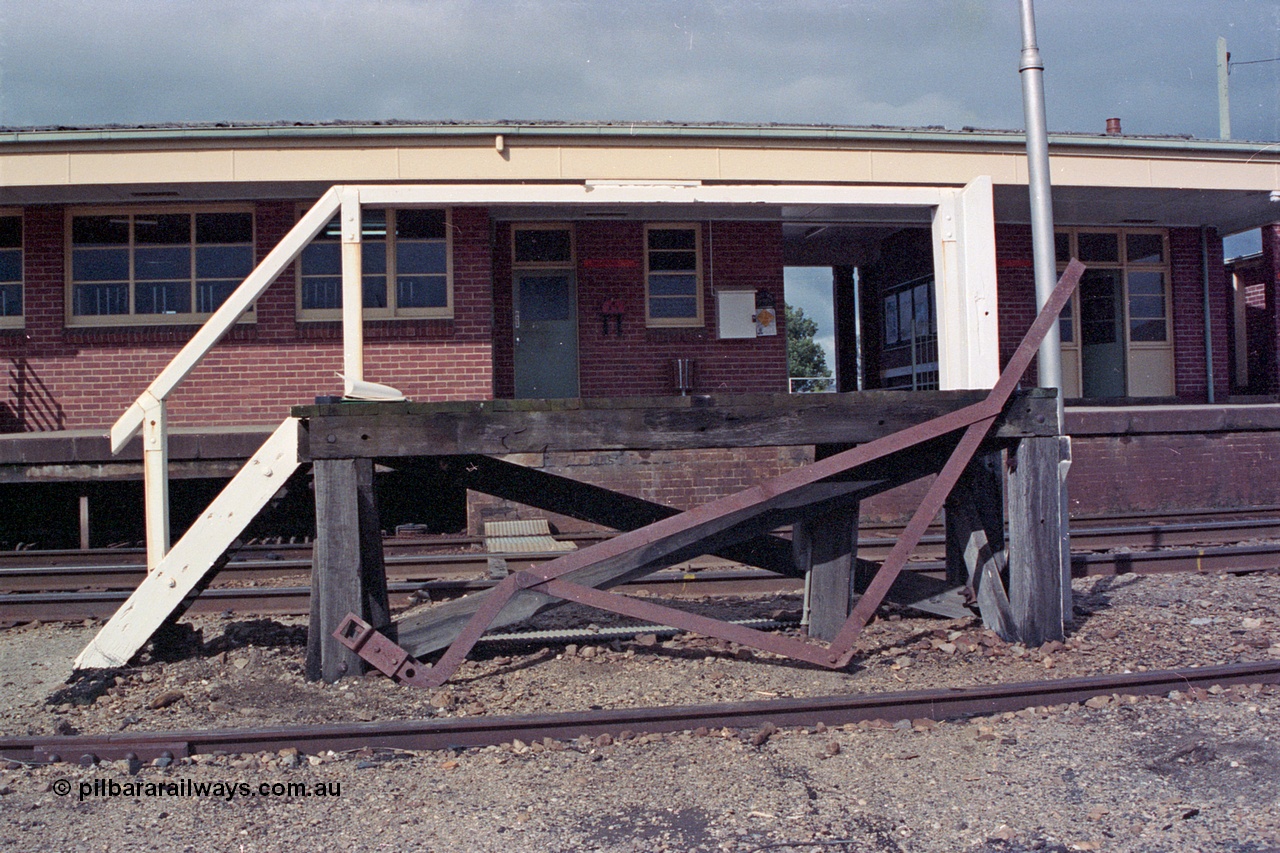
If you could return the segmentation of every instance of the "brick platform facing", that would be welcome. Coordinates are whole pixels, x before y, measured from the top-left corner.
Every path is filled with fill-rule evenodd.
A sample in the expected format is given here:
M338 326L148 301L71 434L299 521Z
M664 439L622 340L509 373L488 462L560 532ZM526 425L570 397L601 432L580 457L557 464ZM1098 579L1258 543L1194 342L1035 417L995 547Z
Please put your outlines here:
M534 468L680 509L688 509L750 487L813 460L810 447L780 447L730 450L659 451L645 452L623 451L564 453L547 453ZM574 532L597 529L588 523L471 492L468 503L468 528L474 532L482 530L484 522L546 516L561 531Z
M1257 506L1280 506L1280 479L1271 476L1241 477L1239 470L1275 470L1280 464L1280 431L1110 437L1092 436L1073 439L1073 462L1067 482L1072 516L1104 516L1149 512L1172 513L1203 509L1227 510ZM670 453L646 460L619 458L598 461L596 468L586 464L559 464L550 458L544 470L687 509L744 488L812 459L804 448L779 448L774 453L753 451L733 460L731 451L724 451L725 457L689 463ZM911 516L932 481L931 477L864 501L861 510L862 524L903 523ZM474 494L469 503L469 527L474 531L482 528L482 521L524 517L549 517L563 531L591 530L591 525ZM733 471L740 472L741 482L734 482Z

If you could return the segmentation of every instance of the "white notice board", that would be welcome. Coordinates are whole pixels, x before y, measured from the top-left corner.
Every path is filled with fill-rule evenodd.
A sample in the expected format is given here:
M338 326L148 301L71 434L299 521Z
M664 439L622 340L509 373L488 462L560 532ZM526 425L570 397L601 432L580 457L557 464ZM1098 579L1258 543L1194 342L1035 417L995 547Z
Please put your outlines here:
M722 339L737 338L756 338L757 332L754 316L756 311L756 294L754 290L717 290L718 337Z

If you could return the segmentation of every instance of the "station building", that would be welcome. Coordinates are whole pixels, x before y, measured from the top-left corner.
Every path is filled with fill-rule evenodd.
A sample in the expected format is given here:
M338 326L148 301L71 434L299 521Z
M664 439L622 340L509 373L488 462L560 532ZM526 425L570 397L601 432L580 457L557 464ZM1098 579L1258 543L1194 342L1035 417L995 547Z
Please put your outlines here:
M7 377L0 395L0 545L102 543L131 529L140 452L110 456L104 433L230 293L330 187L413 187L403 202L363 209L364 376L418 401L786 393L785 269L794 265L832 269L837 391L988 388L1035 315L1025 149L1021 133L971 130L715 124L345 123L25 129L0 132L0 356ZM1280 504L1277 477L1240 475L1280 460L1277 288L1280 274L1280 151L1273 144L1111 134L1049 136L1059 263L1077 256L1090 267L1061 323L1067 431L1077 440L1069 483L1073 510L1081 515ZM341 228L336 217L275 280L169 401L175 505L177 527L294 406L342 391ZM812 458L811 447L745 451L584 455L526 454L518 461L684 508L736 490ZM445 493L431 498L423 523L449 530L518 510ZM1225 267L1223 236L1261 228L1262 253ZM894 518L902 507L884 499L863 518ZM411 521L424 505L420 496L386 517Z

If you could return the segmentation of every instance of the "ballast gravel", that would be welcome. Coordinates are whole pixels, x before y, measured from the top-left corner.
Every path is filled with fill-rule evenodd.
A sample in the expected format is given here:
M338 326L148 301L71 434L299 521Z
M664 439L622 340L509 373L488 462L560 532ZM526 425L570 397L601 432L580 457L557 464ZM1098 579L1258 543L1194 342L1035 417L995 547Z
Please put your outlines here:
M200 755L164 766L0 764L0 850L736 851L1280 851L1280 688L1253 685L1180 691L1157 697L1116 696L972 719L880 721L840 727L729 729L507 744L477 749L419 753L367 749L335 754ZM402 688L375 674L324 686L302 680L305 630L289 620L195 619L196 636L169 661L144 659L89 705L60 692L72 660L98 626L60 623L14 626L0 632L0 731L6 735L94 733L514 714L925 689L1280 658L1280 572L1129 577L1076 580L1076 618L1064 643L1033 649L1003 643L974 620L938 620L885 609L864 634L854 666L834 674L693 635L487 650L436 691ZM707 599L679 605L734 618L786 616L800 607L795 596L761 596L742 600ZM563 609L548 622L608 625L601 614Z

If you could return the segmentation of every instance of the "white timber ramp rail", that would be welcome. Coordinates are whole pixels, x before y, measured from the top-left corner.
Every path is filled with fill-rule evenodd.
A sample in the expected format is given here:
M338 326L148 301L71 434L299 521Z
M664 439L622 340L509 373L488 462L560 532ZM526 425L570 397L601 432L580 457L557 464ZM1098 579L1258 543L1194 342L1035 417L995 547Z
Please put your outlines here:
M171 550L169 546L168 465L166 399L263 292L342 207L342 193L336 188L329 190L237 288L112 427L110 434L112 453L119 453L136 433L142 430L148 575L73 663L76 670L124 666L220 563L223 555L254 517L298 468L298 419L287 417ZM358 233L359 211L354 216Z
M201 580L221 562L221 558L245 527L298 468L298 419L287 418L221 492L188 531L147 576L128 599L76 659L74 669L122 667L197 587Z
M345 185L331 187L223 303L110 429L112 453L119 453L135 435L142 431L148 577L74 662L77 669L123 666L219 565L224 552L297 467L298 423L287 419L170 552L169 548L167 399L272 282L337 215L341 230L343 371L345 395L374 399L404 399L395 389L363 380L362 206L434 206L512 204L592 205L611 204L800 206L865 205L928 209L932 212L936 275L947 314L968 317L967 336L949 325L939 329L942 388L991 388L999 371L996 346L994 235L991 179L983 175L963 188L842 185L704 185L699 181L585 181L581 183L374 185Z

